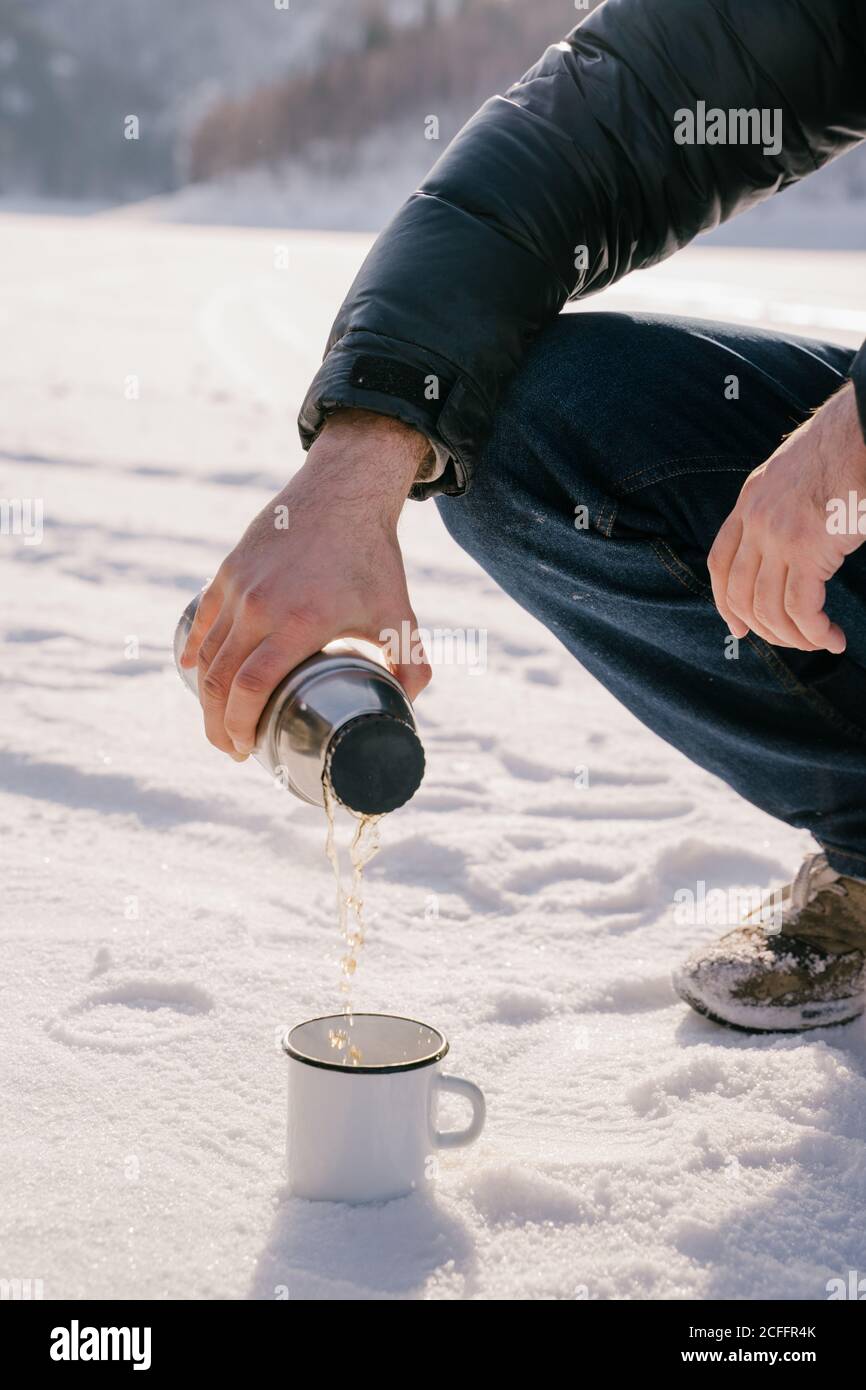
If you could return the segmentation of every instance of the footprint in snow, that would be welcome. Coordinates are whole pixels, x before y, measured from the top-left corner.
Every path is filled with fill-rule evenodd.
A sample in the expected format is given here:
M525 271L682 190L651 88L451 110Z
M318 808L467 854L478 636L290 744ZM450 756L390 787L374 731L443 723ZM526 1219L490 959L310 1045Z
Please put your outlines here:
M177 1040L191 1033L215 1007L215 1001L209 993L193 983L143 978L128 980L113 986L92 991L81 1000L47 1023L47 1032L57 1041L72 1047L119 1053L136 1053Z
M499 645L502 652L506 655L518 658L523 658L543 655L544 649L539 646L534 646L526 645L516 641L510 640L500 640Z
M561 771L533 760L509 751L503 751L500 755L500 760L505 770L513 776L525 780L540 782L547 782L563 775Z
M536 666L525 668L523 673L526 680L531 683L552 687L557 686L561 683L561 675L558 670L546 667Z
M487 1021L496 1022L518 1027L539 1022L555 1010L555 1001L549 996L537 990L525 988L519 989L513 988L500 991L492 1000L486 1016Z

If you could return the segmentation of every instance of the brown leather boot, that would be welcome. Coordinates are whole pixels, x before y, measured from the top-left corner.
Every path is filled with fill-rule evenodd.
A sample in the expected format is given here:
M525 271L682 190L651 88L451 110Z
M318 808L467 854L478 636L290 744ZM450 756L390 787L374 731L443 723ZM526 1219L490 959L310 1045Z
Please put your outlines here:
M760 912L761 922L747 922L724 936L715 945L697 949L673 975L674 989L696 1011L721 1024L752 1032L798 1031L851 1021L866 1008L866 882L837 874L821 853L807 857L792 884L767 899Z

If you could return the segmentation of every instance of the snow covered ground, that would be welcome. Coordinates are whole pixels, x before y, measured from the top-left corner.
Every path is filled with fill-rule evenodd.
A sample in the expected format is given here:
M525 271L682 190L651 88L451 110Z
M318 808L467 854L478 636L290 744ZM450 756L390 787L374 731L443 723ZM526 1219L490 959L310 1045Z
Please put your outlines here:
M357 979L357 1007L418 1016L451 1036L450 1068L479 1081L489 1098L488 1128L475 1149L446 1155L430 1191L382 1207L351 1209L294 1202L282 1186L286 1067L275 1040L283 1026L337 1007L338 944L323 815L274 787L255 763L237 767L207 745L168 650L177 615L256 511L301 460L293 420L334 310L369 240L363 236L161 226L120 219L2 218L3 421L0 442L0 496L44 501L44 540L0 535L2 926L0 930L0 1278L42 1279L46 1297L259 1298L422 1298L824 1298L827 1279L866 1269L866 1032L861 1024L800 1038L748 1040L696 1018L672 995L670 966L719 927L676 922L675 891L782 883L810 842L746 805L638 725L448 540L433 505L407 506L403 527L412 594L424 625L489 629L487 671L443 666L417 707L430 766L419 796L383 825L384 848L369 874L372 927ZM606 302L792 323L854 343L866 334L866 256L696 250L609 293Z

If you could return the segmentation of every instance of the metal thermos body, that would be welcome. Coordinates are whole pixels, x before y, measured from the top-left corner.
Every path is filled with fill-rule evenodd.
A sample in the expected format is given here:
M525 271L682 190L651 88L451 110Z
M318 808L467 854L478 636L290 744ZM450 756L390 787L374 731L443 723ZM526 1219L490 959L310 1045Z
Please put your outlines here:
M384 666L342 642L309 657L285 677L273 691L259 721L253 756L303 802L324 806L324 781L327 776L336 799L358 815L378 815L404 804L416 791L424 774L424 753L416 728L412 706L402 686ZM197 695L197 669L183 669L179 662L202 595L195 596L181 616L174 638L175 665L186 686Z

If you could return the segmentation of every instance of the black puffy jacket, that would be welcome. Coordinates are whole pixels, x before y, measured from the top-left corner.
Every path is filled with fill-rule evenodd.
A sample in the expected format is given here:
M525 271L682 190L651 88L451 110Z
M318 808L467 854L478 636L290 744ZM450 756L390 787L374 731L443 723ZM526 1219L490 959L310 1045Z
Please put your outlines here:
M568 299L600 290L633 269L651 266L734 214L802 178L866 137L866 0L606 0L502 97L494 97L470 120L375 243L337 316L323 362L302 405L299 422L303 444L309 448L328 412L349 404L397 417L421 430L451 456L443 477L413 489L413 496L464 491L500 394L533 337L556 316ZM675 138L676 114L701 102L709 108L781 111L781 149L768 155L759 144L679 144ZM852 372L866 429L866 345Z

